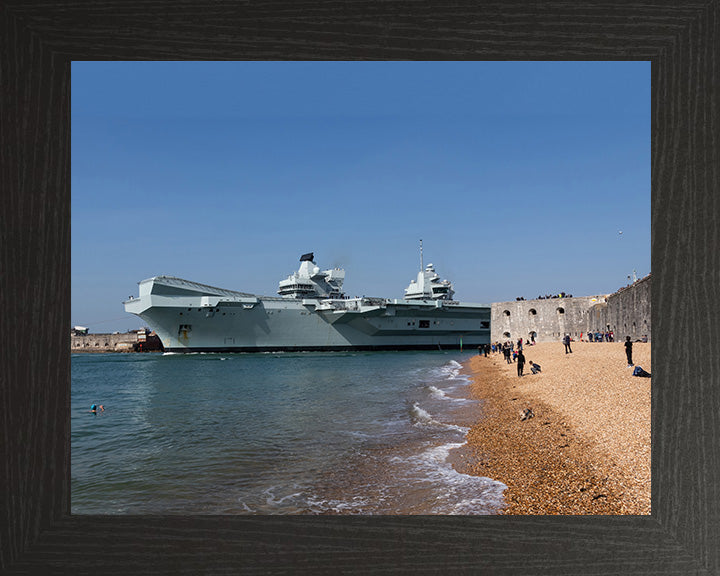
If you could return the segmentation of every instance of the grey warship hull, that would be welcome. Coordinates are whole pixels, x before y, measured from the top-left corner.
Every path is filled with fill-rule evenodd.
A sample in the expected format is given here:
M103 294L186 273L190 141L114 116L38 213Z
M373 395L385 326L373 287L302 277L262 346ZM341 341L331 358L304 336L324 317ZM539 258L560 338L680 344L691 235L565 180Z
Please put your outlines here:
M139 282L139 297L124 301L126 311L138 315L159 336L166 352L240 352L457 349L476 347L490 342L490 306L443 300L364 298L290 298L262 296L218 288L168 276L160 276Z

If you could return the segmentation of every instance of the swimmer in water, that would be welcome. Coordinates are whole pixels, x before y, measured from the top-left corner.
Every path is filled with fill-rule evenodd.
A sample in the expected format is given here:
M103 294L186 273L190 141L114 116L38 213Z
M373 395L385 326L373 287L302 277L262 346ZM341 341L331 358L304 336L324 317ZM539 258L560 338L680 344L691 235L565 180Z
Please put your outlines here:
M97 413L97 407L94 403L90 408L90 412L95 413Z
M104 412L105 411L104 406L105 405L99 405L99 408L101 412Z

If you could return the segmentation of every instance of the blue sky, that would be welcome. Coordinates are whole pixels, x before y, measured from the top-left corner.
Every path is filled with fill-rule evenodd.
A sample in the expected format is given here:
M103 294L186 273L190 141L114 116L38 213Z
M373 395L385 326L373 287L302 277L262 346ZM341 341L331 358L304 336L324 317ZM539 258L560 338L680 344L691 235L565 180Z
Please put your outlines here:
M420 267L419 240L423 240L425 263L432 262L440 275L453 281L457 300L488 303L563 291L577 296L610 293L627 284L629 275L650 273L650 62L74 62L72 66L72 324L90 327L92 333L141 328L142 320L124 312L121 301L137 293L137 281L164 274L240 291L274 295L279 281L298 268L300 254L312 251L320 268L345 267L347 294L399 298Z

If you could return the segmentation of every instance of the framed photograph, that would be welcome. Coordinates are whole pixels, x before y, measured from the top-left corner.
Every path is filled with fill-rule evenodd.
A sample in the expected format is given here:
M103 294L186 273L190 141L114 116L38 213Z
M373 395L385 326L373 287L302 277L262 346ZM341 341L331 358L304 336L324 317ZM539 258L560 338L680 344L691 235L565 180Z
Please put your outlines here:
M719 27L718 2L671 4L502 4L438 7L426 3L334 5L319 4L176 6L170 11L158 5L102 6L7 4L0 13L2 153L2 284L2 401L0 569L4 573L86 574L231 573L474 573L513 574L522 570L536 574L711 574L720 572L717 483L718 426L713 377L718 354L705 347L717 331L712 312L713 246L718 245L714 193L717 189L717 71L713 54ZM652 73L652 352L652 495L650 516L445 516L290 516L117 514L73 514L71 504L70 395L71 137L71 63L84 60L142 60L504 60L650 61ZM697 357L689 352L696 341Z

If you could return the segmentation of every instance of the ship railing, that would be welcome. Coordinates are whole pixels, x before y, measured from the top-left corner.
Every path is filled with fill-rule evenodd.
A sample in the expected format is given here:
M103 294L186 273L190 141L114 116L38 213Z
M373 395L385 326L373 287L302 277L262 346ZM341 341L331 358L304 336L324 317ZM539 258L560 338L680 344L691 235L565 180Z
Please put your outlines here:
M388 299L383 298L369 297L363 297L361 300L361 306L377 306L384 307L388 303Z
M348 310L347 301L341 300L328 299L326 300L321 300L319 305L315 308L318 310Z
M359 298L335 299L329 299L321 300L315 310L324 311L361 311L366 308L371 307L385 307L391 301L385 298L365 297Z

